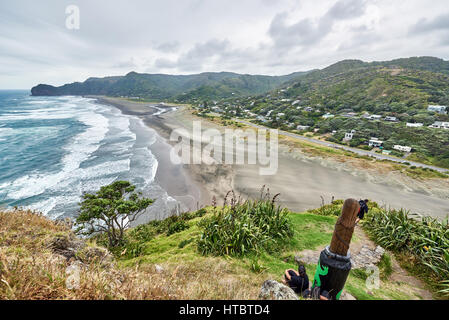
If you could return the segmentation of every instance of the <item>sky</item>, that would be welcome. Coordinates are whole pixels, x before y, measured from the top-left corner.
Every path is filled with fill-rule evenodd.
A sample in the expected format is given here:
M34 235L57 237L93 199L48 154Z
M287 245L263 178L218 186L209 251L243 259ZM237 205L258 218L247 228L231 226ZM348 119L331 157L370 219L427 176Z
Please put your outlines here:
M449 60L449 7L446 0L231 0L70 0L16 0L0 2L0 89L28 89L40 83L56 85L85 80L90 77L124 75L131 71L145 73L187 74L226 71L253 74L279 75L325 67L344 59L359 59L365 61L381 61L414 56L433 56Z

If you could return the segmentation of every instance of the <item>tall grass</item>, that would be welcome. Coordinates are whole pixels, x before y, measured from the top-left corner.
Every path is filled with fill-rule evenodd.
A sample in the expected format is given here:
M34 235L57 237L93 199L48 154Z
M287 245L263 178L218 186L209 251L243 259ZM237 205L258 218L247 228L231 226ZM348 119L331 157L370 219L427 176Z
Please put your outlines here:
M200 225L202 232L200 238L197 243L199 252L205 255L209 254L218 256L229 255L235 255L239 256L252 252L259 252L262 250L273 250L278 246L289 239L293 236L293 229L287 216L288 211L275 204L277 195L270 200L269 191L258 200L248 200L242 203L236 199L232 190L225 198L224 205L220 210L216 208L214 213L211 217L201 220ZM227 203L227 197L232 194L230 204Z
M409 253L416 257L427 270L434 275L442 289L440 292L449 297L449 263L449 225L448 220L442 221L429 217L422 217L409 214L409 212L404 210L395 210L379 209L374 214L370 214L364 226L375 241L385 248L400 253Z

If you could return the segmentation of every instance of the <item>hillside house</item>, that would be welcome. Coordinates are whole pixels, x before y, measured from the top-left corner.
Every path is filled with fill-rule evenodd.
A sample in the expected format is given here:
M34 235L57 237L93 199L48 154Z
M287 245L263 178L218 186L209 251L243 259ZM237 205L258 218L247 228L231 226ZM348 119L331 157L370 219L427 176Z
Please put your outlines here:
M335 117L333 114L327 113L321 117L324 119L326 119Z
M370 116L366 119L373 120L381 120L382 116L380 115L372 115Z
M257 118L256 119L263 122L267 122L266 118L263 116L257 116Z
M343 117L349 118L353 118L358 114L354 112L349 112L344 114L343 113Z
M407 122L406 127L416 128L419 127L423 127L423 123L408 123Z
M354 135L352 132L350 133L345 133L345 136L343 140L344 142L348 142L352 140Z
M392 116L387 116L386 118L385 116L385 121L393 122L397 122L398 120L396 117Z
M311 126L298 125L296 128L296 130L300 131L304 131L309 129L310 127Z
M427 110L430 112L435 112L441 114L447 114L447 107L445 106L433 105L429 105Z
M445 122L437 121L435 123L429 126L429 128L445 129L449 129L449 122Z
M285 113L278 113L276 116L276 120L278 120L282 117L285 116Z
M407 146L396 145L392 148L394 149L402 152L410 153L412 149L411 147Z
M383 145L383 141L382 141L377 138L372 137L369 141L369 146L372 147L381 147Z

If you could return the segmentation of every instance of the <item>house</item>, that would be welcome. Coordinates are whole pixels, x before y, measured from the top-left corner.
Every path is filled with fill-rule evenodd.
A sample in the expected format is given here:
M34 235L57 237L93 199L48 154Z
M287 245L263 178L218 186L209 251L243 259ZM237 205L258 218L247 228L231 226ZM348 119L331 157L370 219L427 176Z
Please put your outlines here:
M372 115L370 116L366 119L373 120L379 120L383 117L380 115Z
M297 104L300 103L301 100L296 100L292 103L292 107L293 106Z
M385 116L385 121L396 122L399 120L395 117L393 116L387 116L386 118Z
M396 145L392 148L399 151L404 152L410 153L412 149L413 148L406 146Z
M429 126L429 128L448 129L449 129L449 122L445 122L437 121L435 123Z
M362 115L362 118L366 119L370 119L370 114L366 112Z
M278 113L276 116L276 120L278 120L282 117L285 116L285 113Z
M304 131L309 129L311 127L309 126L298 125L296 129L296 130L300 131Z
M311 107L307 107L304 109L306 112L310 112L313 111L313 108Z
M390 155L392 151L390 150L384 150L383 149L382 154L386 155Z
M263 116L257 116L257 118L256 119L260 121L265 122L267 121L265 117Z
M369 141L369 146L372 147L381 147L383 145L383 141L382 141L377 138L372 137Z
M343 117L350 118L352 118L356 116L358 114L354 112L349 112L345 114L343 114Z
M447 114L447 110L446 112L447 107L445 106L433 105L429 105L427 110L430 112L435 112L441 114Z
M342 140L348 142L352 140L354 135L354 133L350 132L352 133L345 133L345 138Z
M325 119L336 117L332 114L328 113L327 113L321 117Z
M423 127L423 123L408 123L407 122L406 127Z

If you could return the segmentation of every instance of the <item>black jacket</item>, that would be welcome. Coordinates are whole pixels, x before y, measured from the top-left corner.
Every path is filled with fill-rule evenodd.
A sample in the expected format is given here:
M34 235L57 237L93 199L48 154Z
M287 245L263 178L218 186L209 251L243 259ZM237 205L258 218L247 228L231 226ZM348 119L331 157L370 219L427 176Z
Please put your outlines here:
M363 219L365 214L366 212L367 214L369 209L365 201L361 200L359 202L360 208L357 216L359 217L357 218Z

